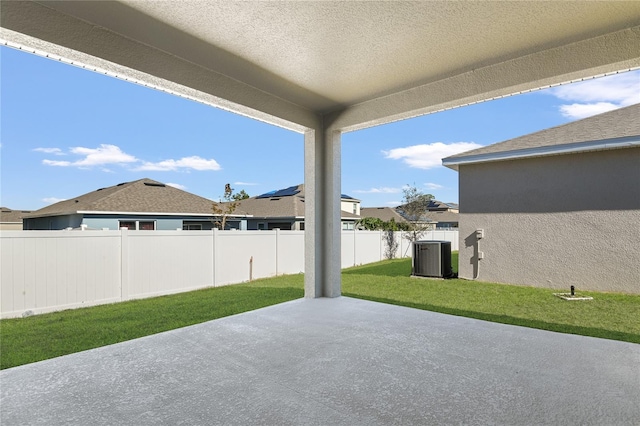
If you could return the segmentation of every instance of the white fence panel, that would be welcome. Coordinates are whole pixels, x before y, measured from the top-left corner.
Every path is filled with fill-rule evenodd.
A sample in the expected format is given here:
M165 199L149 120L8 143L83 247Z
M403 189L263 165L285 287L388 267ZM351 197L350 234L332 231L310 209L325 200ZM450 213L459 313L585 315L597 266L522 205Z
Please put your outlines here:
M216 274L215 282L216 286L249 281L250 277L254 279L274 276L276 273L275 269L276 263L276 238L278 231L214 231L216 238L215 256L216 260L215 270Z
M123 253L123 275L127 278L123 285L123 298L138 298L187 291L214 285L213 268L213 237L210 231L121 231L128 244L128 253Z
M276 271L277 275L304 273L305 262L304 231L278 231L277 244L278 244L277 255L277 266Z
M28 311L40 313L119 300L120 290L120 236L118 232L86 231L83 236L76 233L56 231L3 231L0 242L1 264L0 306L2 317L19 316Z
M305 264L304 231L130 231L0 231L0 316L4 318L19 316L27 312L40 313L70 308L180 292L201 288L244 282L254 279L303 272ZM341 231L341 267L348 267L383 260L385 250L382 231ZM421 239L452 241L452 250L458 250L458 231L435 231L427 232ZM411 256L411 244L399 231L396 235L399 244L397 257Z
M356 265L355 260L355 252L354 254L356 243L356 231L342 231L341 238L341 268L351 267ZM368 231L358 231L361 232L370 232Z
M379 261L384 259L384 242L383 238L384 234L382 231L360 231L356 233L356 243L354 253L354 265L360 265Z
M433 230L425 233L419 240L451 241L451 251L459 251L458 230Z

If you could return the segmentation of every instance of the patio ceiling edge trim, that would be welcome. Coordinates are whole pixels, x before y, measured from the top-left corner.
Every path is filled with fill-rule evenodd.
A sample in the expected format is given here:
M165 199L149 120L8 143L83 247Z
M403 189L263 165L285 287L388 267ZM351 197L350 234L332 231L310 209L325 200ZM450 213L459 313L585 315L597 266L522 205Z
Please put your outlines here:
M237 80L141 43L30 1L18 2L2 2L2 12L0 16L0 38L6 46L23 50L76 66L193 100L294 131L300 133L309 128L316 128L320 122L319 117L312 111ZM100 58L92 53L97 47L101 53Z

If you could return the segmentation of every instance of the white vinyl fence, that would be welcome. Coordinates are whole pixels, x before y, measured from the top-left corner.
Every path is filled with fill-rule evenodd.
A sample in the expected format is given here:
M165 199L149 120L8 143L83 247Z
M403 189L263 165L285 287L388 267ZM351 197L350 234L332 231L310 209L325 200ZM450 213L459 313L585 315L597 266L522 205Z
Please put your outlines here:
M7 318L168 294L249 281L253 279L304 272L304 231L131 231L0 231L0 318ZM383 260L385 251L383 231L342 231L342 268ZM458 250L458 231L431 231L421 239L452 241L452 250ZM399 244L396 257L411 256L410 243L397 232L396 236Z

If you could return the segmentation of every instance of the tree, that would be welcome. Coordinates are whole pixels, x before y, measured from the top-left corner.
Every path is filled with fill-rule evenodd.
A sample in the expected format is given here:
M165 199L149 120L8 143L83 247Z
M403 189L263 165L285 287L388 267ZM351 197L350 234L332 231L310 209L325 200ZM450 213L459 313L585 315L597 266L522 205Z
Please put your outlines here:
M358 229L371 230L376 230L383 229L385 222L378 218L370 217L366 217L359 220L357 224Z
M404 235L409 241L414 242L420 239L425 232L430 229L431 225L425 220L427 219L425 215L430 201L434 199L433 195L423 193L414 186L408 186L403 189L403 204L396 209L404 218L407 222L408 228L408 233Z
M250 198L249 194L244 191L246 190L241 190L240 192L233 194L231 198L235 201L239 201Z
M383 238L385 249L385 259L394 259L399 245L398 241L395 235L395 230L389 228L385 230Z
M232 214L236 209L241 199L248 198L248 194L244 190L239 193L234 194L233 190L228 182L225 186L224 194L218 203L214 202L212 208L213 214L218 217L214 221L215 226L219 229L225 229L228 216ZM247 194L247 197L242 196Z

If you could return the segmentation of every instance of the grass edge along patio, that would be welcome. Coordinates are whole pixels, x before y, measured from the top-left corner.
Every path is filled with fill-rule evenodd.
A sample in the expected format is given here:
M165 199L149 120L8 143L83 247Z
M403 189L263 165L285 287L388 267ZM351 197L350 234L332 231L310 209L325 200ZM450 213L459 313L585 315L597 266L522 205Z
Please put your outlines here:
M344 296L364 299L489 321L553 331L636 343L640 343L640 296L614 293L580 292L592 296L595 300L582 302L567 302L553 296L554 289L507 285L463 280L440 280L410 278L411 259L394 259L347 269L342 272ZM0 321L1 369L9 368L137 338L285 302L303 297L303 274L295 274L257 280L250 283L206 289L166 296L70 310ZM457 265L456 252L452 264Z

